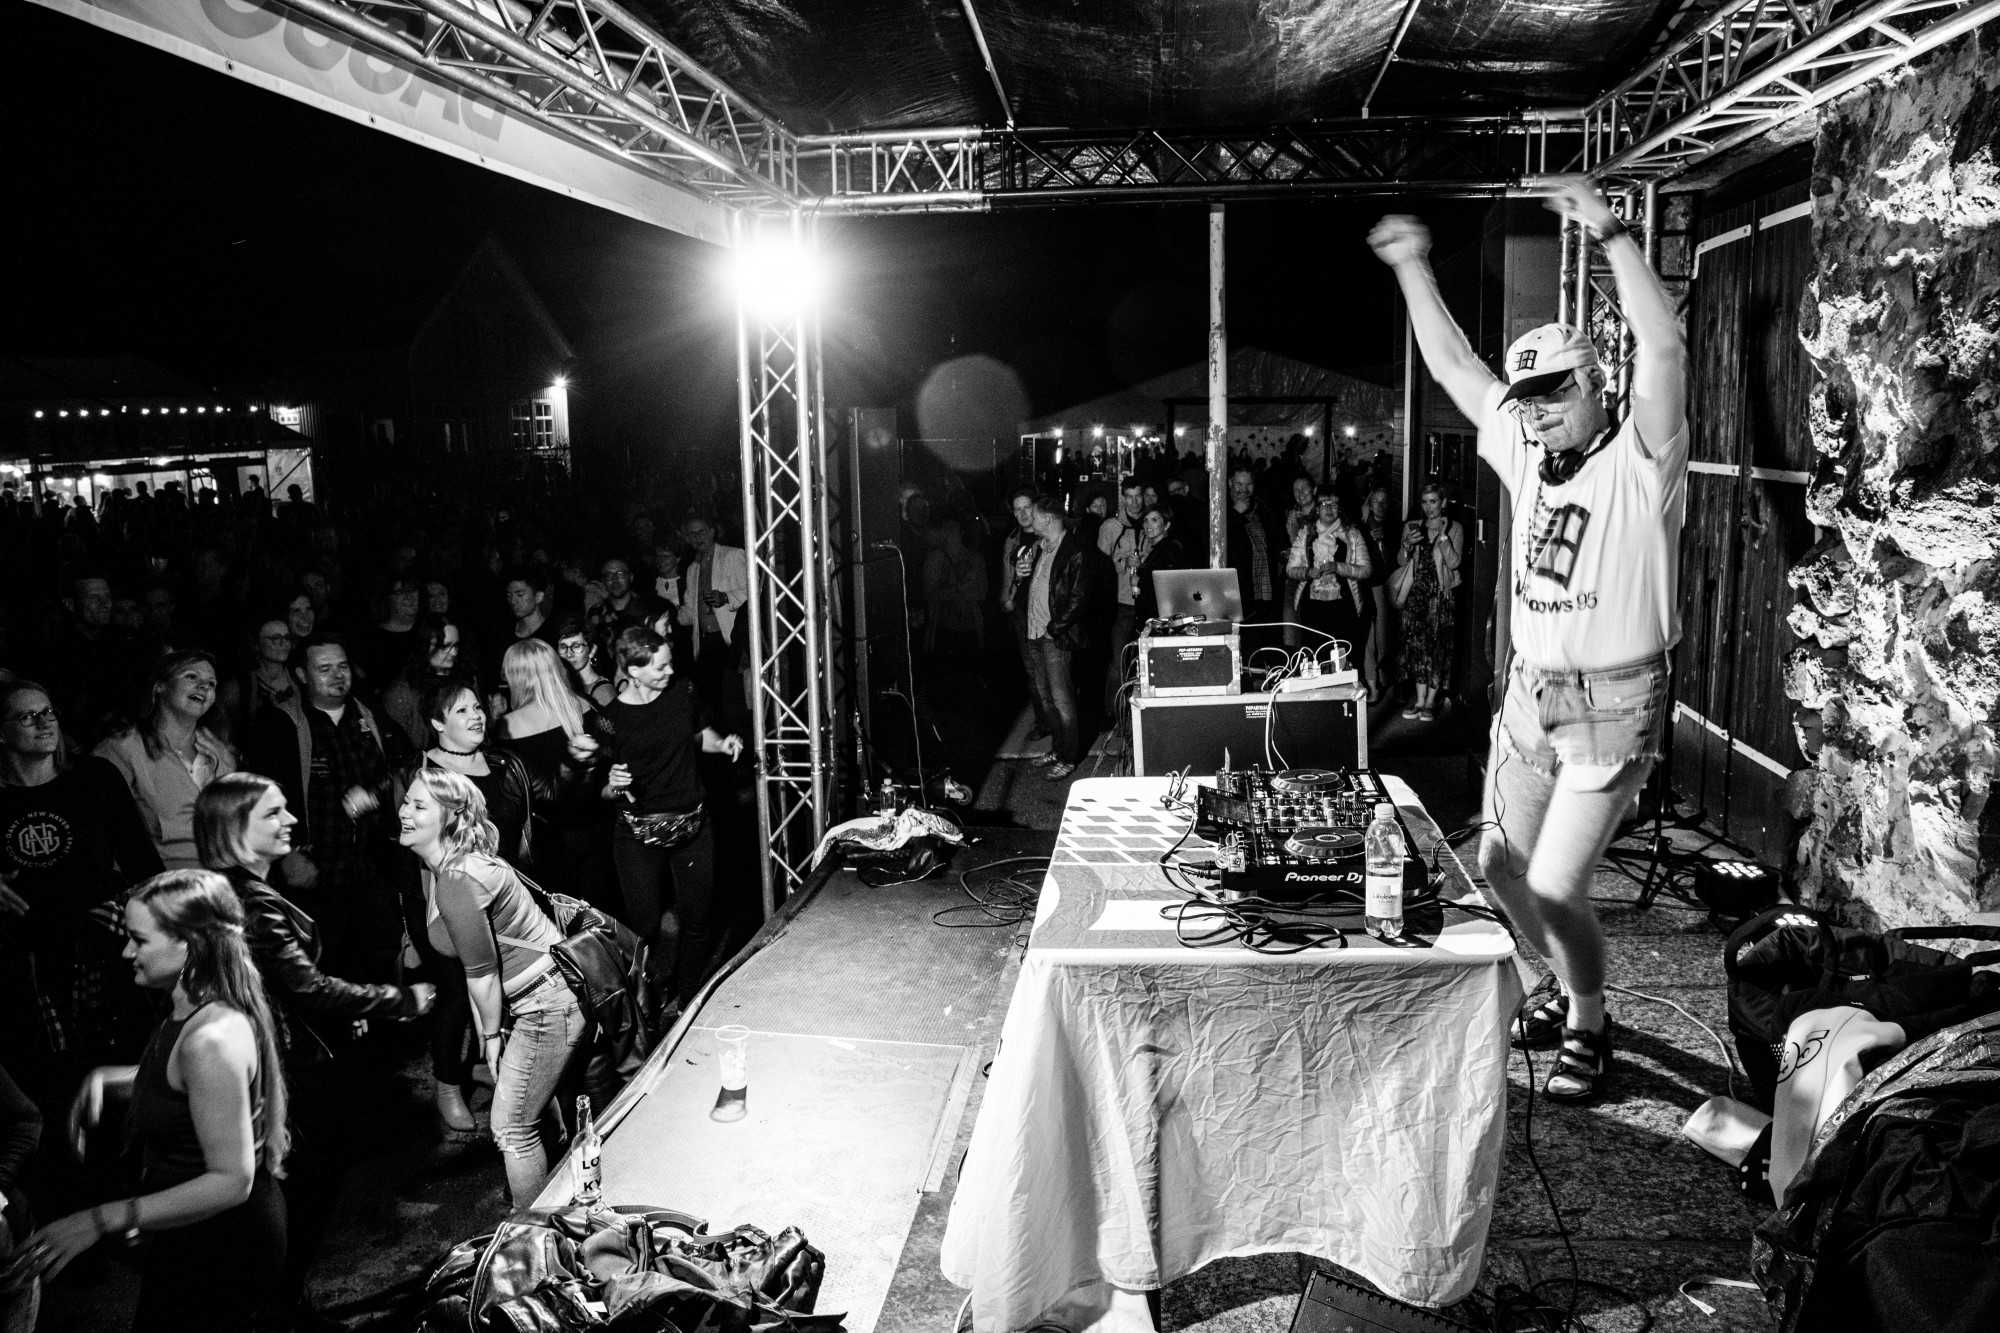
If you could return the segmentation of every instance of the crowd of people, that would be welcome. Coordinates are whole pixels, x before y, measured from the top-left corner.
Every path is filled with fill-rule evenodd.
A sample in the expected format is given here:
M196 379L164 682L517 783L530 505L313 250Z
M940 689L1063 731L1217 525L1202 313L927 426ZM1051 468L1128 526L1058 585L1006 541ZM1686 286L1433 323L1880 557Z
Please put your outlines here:
M1029 739L1052 742L1040 761L1050 779L1068 778L1100 730L1119 724L1134 676L1134 643L1158 612L1155 573L1209 566L1207 479L1193 453L1144 455L1140 471L1119 478L1069 477L1066 494L1021 487L1008 496L1009 519L995 538L982 516L945 505L937 518L927 496L912 487L905 496L900 544L906 569L924 571L910 586L911 629L928 653L989 652L989 615L1012 636L1035 716ZM1419 511L1398 525L1386 459L1345 470L1332 482L1314 482L1295 457L1277 461L1233 456L1227 474L1225 563L1237 573L1245 611L1244 650L1252 665L1274 666L1302 648L1357 671L1370 704L1401 700L1404 719L1432 722L1455 680L1458 590L1469 549L1442 482L1423 485ZM1391 595L1392 575L1408 566L1402 597ZM972 545L983 540L997 553L982 559Z
M659 1032L721 962L734 928L754 918L757 877L748 838L717 839L744 812L748 561L714 513L642 494L611 510L580 493L527 507L432 497L331 517L301 493L274 504L260 485L232 500L168 488L111 492L92 505L0 496L0 559L33 573L0 591L0 1143L42 1146L1 1152L0 1330L31 1327L35 1286L110 1235L169 1233L146 1250L146 1327L174 1327L174 1308L198 1309L201 1328L232 1328L273 1307L299 1313L347 1162L358 1090L384 1069L362 1053L396 1033L421 1031L444 1130L476 1133L477 1085L493 1085L486 1119L516 1205L537 1193L563 1129L549 1114L568 1088L609 1095L585 1073L589 1027L548 960L556 928L536 902L540 886L595 902L631 927L646 951L648 1028ZM1066 777L1125 697L1135 637L1157 610L1152 574L1207 564L1206 481L1190 458L1160 456L1147 475L1081 482L1066 498L1017 492L1004 519L911 492L902 531L918 651L1004 662L1010 633L1039 725L1054 739L1045 772ZM1401 661L1420 705L1450 681L1452 586L1465 543L1436 489L1400 536L1389 522L1385 479L1358 473L1333 488L1240 460L1229 474L1228 559L1273 646L1334 636L1376 692ZM69 1163L72 1113L88 1151L115 1107L138 1147L138 1175ZM1401 658L1385 648L1387 572L1420 562ZM227 1269L233 1277L184 1302L187 1274Z
M560 935L536 889L584 897L634 928L644 954L646 1028L659 1033L720 963L732 927L754 919L758 878L747 854L719 859L717 829L743 817L747 563L711 513L641 496L608 513L578 494L534 506L567 522L515 522L513 509L433 500L331 520L301 496L273 507L258 486L237 500L117 491L94 505L0 502L0 559L28 576L0 591L0 1230L0 1330L32 1329L39 1285L109 1236L146 1236L139 1327L223 1329L312 1324L306 1281L337 1195L362 1085L386 1069L369 1051L413 1024L424 1028L442 1127L473 1134L476 1086L491 1083L487 1120L515 1206L535 1197L562 1136L563 1091L611 1094L581 1057L593 1034L548 953ZM98 1121L121 1123L135 1154L107 1153Z

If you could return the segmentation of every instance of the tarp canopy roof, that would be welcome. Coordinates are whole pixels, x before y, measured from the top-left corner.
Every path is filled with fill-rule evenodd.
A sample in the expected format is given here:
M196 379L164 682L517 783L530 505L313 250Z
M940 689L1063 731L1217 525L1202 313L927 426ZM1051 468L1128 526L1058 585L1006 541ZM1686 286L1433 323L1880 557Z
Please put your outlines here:
M1582 105L1632 72L1674 15L1688 6L1681 0L1104 0L703 0L626 0L627 8L797 134L1009 124L1027 127L1229 127L1269 125L1357 115L1392 45L1398 52L1373 98L1372 113L1454 114ZM993 78L982 61L980 37L992 56ZM1413 15L1399 44L1396 33L1406 11Z
M1233 399L1284 398L1302 400L1284 404L1232 402L1229 419L1231 425L1261 427L1379 423L1395 414L1401 395L1387 387L1255 347L1235 347L1228 354L1228 383ZM1134 425L1158 428L1165 423L1168 400L1179 400L1174 417L1199 428L1207 419L1206 404L1186 401L1206 397L1207 363L1198 361L1111 394L1040 416L1022 424L1023 433L1043 433L1060 427L1075 428L1101 424L1121 432Z

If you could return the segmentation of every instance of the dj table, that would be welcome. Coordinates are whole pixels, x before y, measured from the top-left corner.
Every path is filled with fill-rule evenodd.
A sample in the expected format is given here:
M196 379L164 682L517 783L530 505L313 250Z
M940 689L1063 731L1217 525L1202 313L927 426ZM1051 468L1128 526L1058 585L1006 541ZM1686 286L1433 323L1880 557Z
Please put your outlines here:
M1162 807L1167 778L1085 780L1074 783L943 1241L943 1275L971 1291L975 1333L1023 1329L1067 1297L1080 1309L1108 1307L1077 1289L1151 1291L1220 1257L1300 1251L1350 1268L1402 1300L1440 1306L1465 1296L1479 1278L1505 1130L1506 1027L1522 995L1509 937L1500 925L1448 908L1429 947L1397 947L1355 935L1346 947L1272 956L1240 947L1184 948L1160 909L1190 896L1159 865L1191 817ZM1450 900L1477 894L1407 785L1392 777L1385 782L1424 859L1438 852Z

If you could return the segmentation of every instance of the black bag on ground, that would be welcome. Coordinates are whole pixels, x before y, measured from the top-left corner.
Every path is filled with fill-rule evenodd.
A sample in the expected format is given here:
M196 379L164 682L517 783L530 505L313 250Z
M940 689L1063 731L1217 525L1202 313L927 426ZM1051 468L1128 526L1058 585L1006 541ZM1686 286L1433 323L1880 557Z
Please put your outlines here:
M2000 1008L2000 978L1975 968L2000 962L2000 948L1959 956L1923 941L2000 941L2000 926L1970 925L1904 928L1880 934L1837 925L1829 916L1810 908L1789 904L1758 915L1731 932L1724 949L1730 1027L1750 1086L1749 1102L1764 1110L1772 1108L1785 1035L1794 1018L1813 1009L1851 1005L1903 1026L1912 1044L1943 1028Z
M1995 1238L2000 1236L2000 1014L1989 1014L1939 1031L1899 1053L1865 1079L1822 1125L1804 1169L1786 1193L1785 1205L1759 1225L1753 1237L1752 1272L1778 1317L1779 1333L1836 1330L1840 1333L1987 1333L2000 1326L2000 1264L1994 1261Z
M622 1333L657 1333L664 1328L710 1333L832 1333L841 1326L842 1315L812 1313L824 1271L824 1256L793 1226L773 1237L750 1225L710 1236L703 1220L672 1210L640 1207L572 1208L518 1214L492 1233L457 1245L433 1270L418 1327L425 1333L532 1333L601 1329Z

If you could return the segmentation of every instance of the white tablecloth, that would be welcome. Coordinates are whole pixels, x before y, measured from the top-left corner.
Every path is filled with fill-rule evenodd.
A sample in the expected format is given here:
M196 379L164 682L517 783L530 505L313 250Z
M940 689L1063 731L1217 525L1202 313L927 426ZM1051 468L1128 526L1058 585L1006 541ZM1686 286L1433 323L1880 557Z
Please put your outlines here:
M1275 957L1233 948L1182 949L1157 905L1182 899L1156 865L1186 820L1158 809L1164 778L1076 782L950 1215L941 1257L945 1277L972 1290L975 1333L1018 1331L1083 1283L1149 1291L1223 1256L1297 1250L1355 1270L1400 1299L1437 1306L1461 1298L1477 1283L1505 1130L1506 1027L1522 994L1507 933L1493 923L1460 918L1428 949L1362 947ZM1437 832L1405 785L1388 783L1420 845ZM1446 852L1447 868L1464 896L1472 887Z

